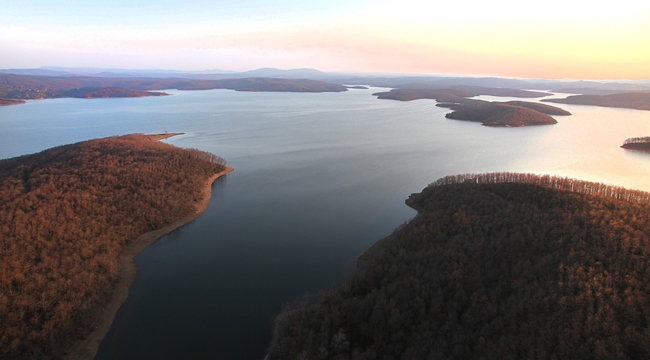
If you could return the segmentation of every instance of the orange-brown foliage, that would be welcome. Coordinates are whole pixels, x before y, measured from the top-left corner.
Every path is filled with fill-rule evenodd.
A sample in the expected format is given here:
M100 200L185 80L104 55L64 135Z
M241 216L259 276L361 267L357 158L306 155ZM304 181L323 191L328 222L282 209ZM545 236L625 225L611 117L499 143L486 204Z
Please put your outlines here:
M195 201L207 179L224 168L225 161L211 154L194 149L184 149L149 140L143 135L129 135L88 141L54 148L35 154L0 161L0 327L0 358L58 358L70 343L85 332L98 308L110 293L118 271L117 257L126 243L148 230L155 229L195 211Z
M450 176L439 180L409 200L419 215L361 255L356 270L341 287L315 297L297 301L278 317L268 359L318 358L322 359L650 359L650 206L648 193L584 181L528 174L493 173Z

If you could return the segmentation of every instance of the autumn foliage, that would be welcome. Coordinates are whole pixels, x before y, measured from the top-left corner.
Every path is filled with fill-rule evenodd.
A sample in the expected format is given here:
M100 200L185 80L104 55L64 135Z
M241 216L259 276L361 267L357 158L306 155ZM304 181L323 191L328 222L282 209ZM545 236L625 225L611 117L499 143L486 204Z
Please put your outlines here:
M60 357L71 342L87 332L99 308L109 296L118 271L117 259L123 247L140 234L157 228L195 211L195 202L207 179L224 168L225 161L214 155L194 149L183 149L151 140L146 135L129 135L88 141L54 148L35 154L0 161L0 358L17 358L44 359Z
M649 359L650 355L650 208L649 194L591 182L528 174L494 173L450 176L437 181L408 200L419 212L415 218L375 245L359 258L357 269L341 287L313 297L295 301L278 317L268 359Z

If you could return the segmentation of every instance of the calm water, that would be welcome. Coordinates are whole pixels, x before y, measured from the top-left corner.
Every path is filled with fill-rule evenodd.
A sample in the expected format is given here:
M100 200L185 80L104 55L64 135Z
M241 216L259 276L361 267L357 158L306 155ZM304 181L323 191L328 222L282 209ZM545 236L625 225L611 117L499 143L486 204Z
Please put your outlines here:
M404 205L405 198L443 175L468 172L517 171L557 174L650 190L650 155L621 150L619 146L628 137L650 135L650 112L567 105L559 105L575 115L557 118L559 125L507 129L482 127L476 123L445 120L446 109L435 107L435 101L423 100L406 103L376 99L370 95L375 89L330 94L244 93L222 90L187 92L171 91L175 96L131 99L64 99L40 101L0 108L0 159L35 152L54 146L99 137L139 132L187 132L167 141L179 146L199 148L223 156L236 171L214 183L211 205L201 218L159 240L137 256L138 275L98 355L98 359L262 359L271 334L273 316L281 309L281 304L307 291L315 291L340 284L360 253L416 213ZM480 97L491 100L509 100L502 98Z

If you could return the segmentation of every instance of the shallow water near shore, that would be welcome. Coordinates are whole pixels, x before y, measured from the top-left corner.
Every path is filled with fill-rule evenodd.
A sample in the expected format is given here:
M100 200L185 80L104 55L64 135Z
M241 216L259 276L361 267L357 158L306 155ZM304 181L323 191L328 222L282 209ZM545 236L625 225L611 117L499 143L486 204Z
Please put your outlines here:
M650 135L650 112L571 105L558 105L575 115L557 118L558 125L520 128L488 128L475 123L444 119L448 109L436 107L433 100L402 102L376 99L370 95L379 88L338 93L310 94L277 93L249 93L220 90L187 92L171 91L175 96L128 99L64 99L37 101L0 108L0 158L16 156L86 139L138 132L183 132L187 134L164 140L180 147L194 147L214 153L228 160L235 171L215 181L210 206L202 217L162 238L135 257L139 273L96 357L100 359L262 359L271 336L273 316L281 310L281 304L307 291L315 291L339 284L354 266L357 255L416 214L403 200L443 175L472 172L511 171L546 173L603 182L650 191L650 154L619 149L625 138Z

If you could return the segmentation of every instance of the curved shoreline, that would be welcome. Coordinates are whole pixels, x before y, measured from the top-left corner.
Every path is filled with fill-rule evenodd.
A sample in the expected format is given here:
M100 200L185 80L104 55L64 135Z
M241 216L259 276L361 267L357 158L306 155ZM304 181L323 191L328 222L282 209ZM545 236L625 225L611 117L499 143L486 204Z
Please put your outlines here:
M210 202L212 185L216 179L233 171L233 168L227 166L224 170L211 176L206 182L201 192L201 198L197 203L194 213L174 221L158 229L147 232L139 236L124 248L119 258L120 271L109 302L101 312L94 330L86 337L74 344L62 359L70 360L94 359L100 344L108 332L118 310L128 297L129 289L137 274L137 269L134 259L137 254L163 236L184 225L196 219L206 211Z

